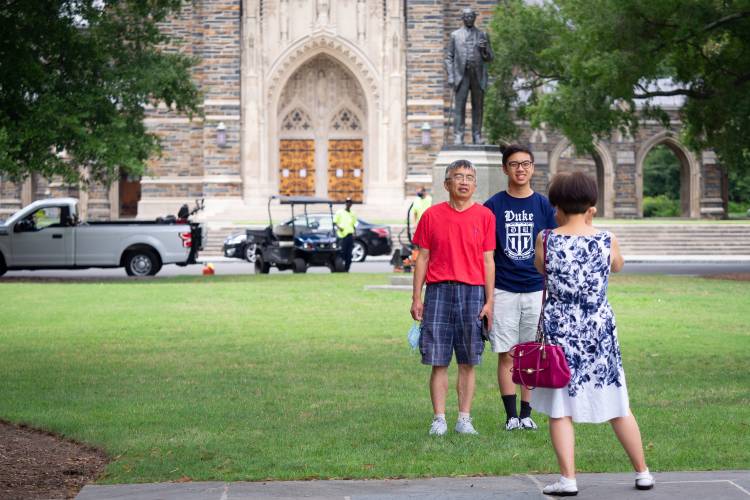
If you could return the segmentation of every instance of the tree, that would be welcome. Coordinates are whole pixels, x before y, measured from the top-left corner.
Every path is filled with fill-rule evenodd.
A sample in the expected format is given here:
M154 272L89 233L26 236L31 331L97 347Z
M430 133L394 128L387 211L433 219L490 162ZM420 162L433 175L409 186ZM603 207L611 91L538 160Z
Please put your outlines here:
M199 92L189 75L194 60L175 51L162 50L170 40L159 29L158 24L180 8L181 0L4 0L0 5L0 174L17 181L35 172L47 177L60 176L67 182L78 182L83 168L87 172L85 180L107 182L117 178L121 169L132 174L142 174L147 159L160 150L157 138L146 130L143 122L145 105L163 102L180 112L190 115L198 110Z
M634 133L641 118L657 118L668 126L668 116L659 103L665 99L679 99L685 142L695 150L713 148L725 166L744 169L750 162L750 0L555 0L527 3L522 0L505 0L498 5L491 28L496 58L490 70L493 80L488 99L487 125L491 139L510 138L517 133L513 119L529 119L534 127L546 123L562 132L580 150L592 152L592 139L608 139L613 129Z

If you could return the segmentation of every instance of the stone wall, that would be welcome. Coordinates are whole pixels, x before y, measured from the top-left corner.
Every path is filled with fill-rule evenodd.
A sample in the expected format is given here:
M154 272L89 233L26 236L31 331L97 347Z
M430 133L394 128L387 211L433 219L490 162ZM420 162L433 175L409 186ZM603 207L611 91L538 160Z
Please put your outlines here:
M22 207L21 194L21 185L11 182L0 175L0 220L7 219L7 217Z
M445 113L446 77L444 69L445 37L444 10L446 1L440 0L413 0L406 2L406 76L407 98L406 118L407 122L407 180L411 177L416 179L412 186L407 185L407 195L411 195L421 183L425 183L424 178L431 178L432 166L443 142ZM427 122L431 128L431 146L422 146L422 125Z
M202 197L241 197L240 138L240 106L241 0L202 0L186 3L178 16L161 26L162 30L173 39L166 51L178 51L198 58L198 63L193 71L193 78L203 95L203 117L180 116L162 105L148 111L146 122L150 130L159 136L162 146L162 156L151 159L142 182L142 196L138 212L150 215L164 211L165 202L173 204L180 199L187 200ZM218 140L220 123L225 129L226 143L220 144Z

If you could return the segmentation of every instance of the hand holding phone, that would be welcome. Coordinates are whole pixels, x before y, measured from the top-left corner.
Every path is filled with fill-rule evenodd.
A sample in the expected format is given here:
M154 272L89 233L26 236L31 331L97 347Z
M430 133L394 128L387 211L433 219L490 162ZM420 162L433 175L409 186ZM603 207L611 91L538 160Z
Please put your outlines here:
M483 316L481 319L482 323L482 339L485 341L489 341L489 337L490 329L489 320L487 316Z

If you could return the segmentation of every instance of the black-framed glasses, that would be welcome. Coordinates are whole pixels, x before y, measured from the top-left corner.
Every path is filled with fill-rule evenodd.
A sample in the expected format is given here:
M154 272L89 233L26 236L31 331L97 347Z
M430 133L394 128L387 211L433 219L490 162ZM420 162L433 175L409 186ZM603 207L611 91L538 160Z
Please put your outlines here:
M507 167L515 170L519 169L528 170L533 166L533 162L528 160L526 161L518 162L516 161L508 162Z

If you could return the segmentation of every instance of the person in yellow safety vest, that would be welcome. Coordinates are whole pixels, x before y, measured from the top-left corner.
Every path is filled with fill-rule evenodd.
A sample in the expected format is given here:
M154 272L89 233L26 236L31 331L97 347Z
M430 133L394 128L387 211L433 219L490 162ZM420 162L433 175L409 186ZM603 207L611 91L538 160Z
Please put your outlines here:
M429 195L424 187L421 187L417 192L417 198L412 204L412 216L413 214L415 229L420 219L422 215L432 204L432 197Z
M333 222L337 232L337 236L340 240L340 250L345 263L345 271L349 273L352 259L352 253L354 242L354 235L357 223L357 215L351 210L352 202L351 198L346 198L345 204L345 208L336 212Z

